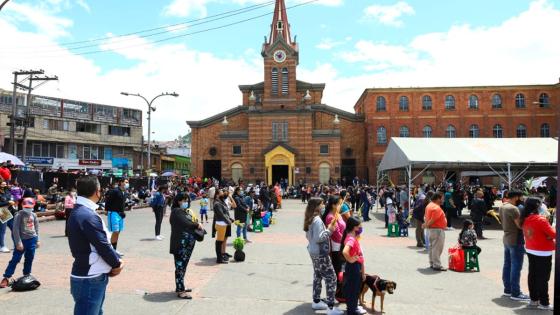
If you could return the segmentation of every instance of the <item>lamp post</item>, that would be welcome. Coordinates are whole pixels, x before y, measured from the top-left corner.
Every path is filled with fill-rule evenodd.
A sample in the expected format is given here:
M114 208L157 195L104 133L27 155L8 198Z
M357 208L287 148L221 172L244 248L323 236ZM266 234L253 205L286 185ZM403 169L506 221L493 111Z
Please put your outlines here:
M180 95L172 91L172 93L166 92L160 94L156 96L150 101L140 94L138 93L132 94L134 93L121 92L121 95L128 96L134 96L142 98L148 106L148 137L147 142L148 146L147 151L147 171L149 172L151 169L151 140L150 142L151 136L151 112L156 110L156 108L152 106L153 102L160 97L165 96L170 96L177 97Z

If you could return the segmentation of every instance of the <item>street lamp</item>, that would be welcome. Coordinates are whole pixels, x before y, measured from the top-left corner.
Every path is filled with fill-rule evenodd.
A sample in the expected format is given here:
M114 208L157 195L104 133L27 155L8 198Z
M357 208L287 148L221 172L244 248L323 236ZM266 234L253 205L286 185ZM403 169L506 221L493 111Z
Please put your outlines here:
M134 96L142 98L145 101L148 106L148 141L147 139L148 147L147 158L148 160L147 167L150 172L151 168L151 140L150 142L151 136L151 112L154 111L155 113L156 108L152 106L153 102L158 98L164 96L170 96L177 97L180 95L174 92L171 93L167 92L162 93L156 96L150 101L140 94L138 93L133 93L121 92L121 95L128 96Z

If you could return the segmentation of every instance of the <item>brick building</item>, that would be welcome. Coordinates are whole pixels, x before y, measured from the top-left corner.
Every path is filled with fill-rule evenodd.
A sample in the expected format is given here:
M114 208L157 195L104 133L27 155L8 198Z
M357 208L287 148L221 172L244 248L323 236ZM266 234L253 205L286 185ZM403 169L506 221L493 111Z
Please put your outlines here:
M192 130L192 174L252 182L263 180L270 184L282 178L288 178L291 184L302 182L314 183L342 179L351 180L355 175L372 183L376 182L376 167L381 160L391 137L549 137L556 136L560 95L560 83L547 85L440 87L366 89L354 106L354 114L322 104L324 85L298 81L296 75L299 53L298 44L291 37L284 1L277 0L270 35L262 47L264 66L264 81L256 84L239 86L242 96L242 105L203 120L187 122ZM392 182L404 182L404 177L393 171ZM421 180L428 180L435 175L429 172Z
M192 174L252 182L263 180L270 184L286 177L290 184L302 182L327 182L331 179L346 178L350 180L356 175L362 177L366 176L365 149L364 143L365 133L363 115L346 112L321 103L325 85L309 83L297 80L297 67L299 60L299 52L298 43L292 40L284 0L277 0L269 37L262 46L262 55L264 63L264 81L256 84L239 86L242 96L242 105L201 121L191 121L187 122L192 130Z

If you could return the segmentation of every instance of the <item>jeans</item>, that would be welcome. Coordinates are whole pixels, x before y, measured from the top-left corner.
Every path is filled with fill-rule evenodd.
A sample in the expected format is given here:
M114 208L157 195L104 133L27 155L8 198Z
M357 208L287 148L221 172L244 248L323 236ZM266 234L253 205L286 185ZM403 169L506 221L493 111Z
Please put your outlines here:
M161 226L164 214L164 207L166 206L155 206L153 209L156 221L155 224L155 235L158 236L160 235L161 231Z
M243 238L246 240L248 239L247 236L247 232L248 220L243 226L239 225L237 225L236 233L237 237L240 237L241 233L243 234Z
M477 238L479 238L479 239L483 237L483 226L482 219L478 220L473 220L474 226L475 232L476 230Z
M5 236L6 228L9 227L10 229L10 235L14 244L14 249L15 247L15 242L12 234L13 230L13 218L7 222L3 224L0 224L0 248L5 246Z
M530 297L532 301L538 301L542 305L550 305L548 289L548 284L550 279L552 263L552 255L548 256L538 256L527 253L529 264L529 270L528 279L529 291Z
M370 220L369 216L370 204L368 202L364 202L362 206L362 213L363 219L364 221L368 221Z
M525 250L523 245L504 245L504 262L502 274L502 278L504 286L504 293L510 294L515 297L521 294L520 285L520 274L523 266L523 262Z
M37 241L38 237L34 237L30 239L22 240L22 243L25 250L21 251L14 249L12 258L8 264L8 265L3 276L4 278L8 278L12 277L15 271L17 265L21 260L22 256L26 257L25 258L23 272L24 275L30 275L31 271L35 253Z
M71 293L75 303L74 310L74 315L102 315L103 313L102 307L105 297L105 293L108 282L108 274L103 274L93 278L77 278L71 277L70 280Z
M359 314L357 311L358 305L358 301L361 287L362 283L362 277L361 270L362 266L359 262L351 263L346 262L344 278L345 282L344 287L344 295L346 299L347 311L346 315L354 315Z

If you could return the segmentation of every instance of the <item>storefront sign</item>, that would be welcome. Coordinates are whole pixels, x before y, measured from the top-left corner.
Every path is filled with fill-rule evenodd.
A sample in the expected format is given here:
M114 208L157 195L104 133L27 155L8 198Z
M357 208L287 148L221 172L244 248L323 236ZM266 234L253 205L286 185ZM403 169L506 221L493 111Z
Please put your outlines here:
M79 165L90 166L100 166L102 164L101 161L102 160L79 160Z
M48 165L52 165L54 161L54 158L50 158L32 157L26 157L25 161L27 165L28 164L37 164Z

